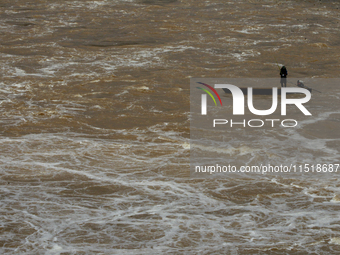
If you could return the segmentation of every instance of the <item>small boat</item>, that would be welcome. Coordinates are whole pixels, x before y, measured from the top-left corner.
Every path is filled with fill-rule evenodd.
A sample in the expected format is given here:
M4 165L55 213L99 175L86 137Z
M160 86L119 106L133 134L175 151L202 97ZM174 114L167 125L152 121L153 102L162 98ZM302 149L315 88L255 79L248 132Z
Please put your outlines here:
M253 88L253 95L272 95L272 88ZM231 94L231 91L229 89L225 88L223 88L224 92L228 94ZM245 96L246 94L247 96L247 88L240 88ZM287 92L287 94L295 94L297 95L302 93L294 92ZM281 95L281 88L278 88L277 91L278 95ZM311 93L312 91L312 89L308 88L305 89L308 89Z

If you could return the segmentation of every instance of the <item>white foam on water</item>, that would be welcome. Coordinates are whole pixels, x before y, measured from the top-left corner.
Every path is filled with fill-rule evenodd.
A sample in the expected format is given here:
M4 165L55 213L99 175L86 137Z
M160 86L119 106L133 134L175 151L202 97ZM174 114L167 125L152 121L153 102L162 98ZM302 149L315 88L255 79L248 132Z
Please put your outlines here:
M335 194L331 200L330 201L330 202L335 203L340 203L340 195L339 194Z
M191 148L189 143L183 143L182 146L184 149L188 149L189 150Z
M143 86L139 87L138 86L137 90L149 90L149 87Z
M235 157L235 154L238 155L252 154L254 152L258 151L258 150L251 148L247 146L243 146L236 148L229 146L229 148L221 149L221 147L210 146L206 146L193 143L191 143L190 146L192 148L197 148L204 151L213 152L224 154L234 155Z
M329 243L332 244L340 245L340 238L338 237L332 237Z

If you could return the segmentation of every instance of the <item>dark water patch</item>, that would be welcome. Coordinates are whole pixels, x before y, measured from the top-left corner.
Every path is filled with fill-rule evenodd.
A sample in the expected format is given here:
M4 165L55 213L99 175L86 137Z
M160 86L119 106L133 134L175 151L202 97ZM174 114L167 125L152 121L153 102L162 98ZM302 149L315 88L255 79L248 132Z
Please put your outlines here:
M157 43L157 40L149 40L143 41L118 41L114 42L108 41L104 41L96 43L83 44L86 46L95 47L105 47L103 48L110 47L128 46L141 45L145 45Z
M56 32L54 33L54 37L61 38L67 36L67 40L59 40L59 45L66 47L88 47L99 48L122 47L126 46L147 45L153 45L161 42L162 44L170 39L163 36L153 37L140 35L138 31L130 32L130 33L126 30L116 28L108 29L103 29L101 26L89 28L85 26L79 26L77 27L58 28Z
M35 26L35 24L30 22L26 22L14 21L8 21L5 23L12 25L23 27L28 27Z
M61 30L65 30L65 32L70 33L74 32L71 30L76 30L76 31L81 29L85 29L88 27L84 26L75 26L71 27L56 27L56 29L63 31Z
M99 195L114 194L112 193L118 194L131 193L132 191L136 192L135 191L133 188L125 186L119 185L108 185L106 186L96 186L84 187L86 188L82 191L86 193L86 194L93 195Z
M140 0L136 2L142 4L155 5L162 5L174 3L179 1L177 0Z
M0 47L0 52L5 54L21 56L30 56L39 55L38 53L28 49L22 49L14 48L16 49L12 48L14 49L8 48L3 48L1 49Z
M35 11L38 9L32 8L16 8L17 11Z
M96 94L87 95L86 97L89 98L98 98L96 99L103 98L112 98L112 95L110 93L106 93L100 92Z

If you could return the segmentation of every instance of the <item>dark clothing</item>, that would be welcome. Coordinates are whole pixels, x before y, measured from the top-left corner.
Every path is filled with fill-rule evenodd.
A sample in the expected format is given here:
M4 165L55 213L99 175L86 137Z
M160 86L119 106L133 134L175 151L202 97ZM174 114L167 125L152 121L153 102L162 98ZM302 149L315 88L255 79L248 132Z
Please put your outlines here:
M281 82L281 87L286 87L286 82L287 84L286 78L288 74L288 72L285 66L283 66L280 71L280 78L281 76L280 84Z
M283 77L286 78L288 74L287 70L285 66L283 66L280 71L280 75L282 79Z

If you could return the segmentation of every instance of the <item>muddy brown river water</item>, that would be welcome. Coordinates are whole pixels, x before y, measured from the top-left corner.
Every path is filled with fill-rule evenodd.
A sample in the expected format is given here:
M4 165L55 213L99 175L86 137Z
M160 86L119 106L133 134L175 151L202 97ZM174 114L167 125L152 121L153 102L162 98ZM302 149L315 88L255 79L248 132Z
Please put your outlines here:
M319 78L338 78L340 67L340 1L285 1L263 0L242 1L202 0L100 0L96 1L50 0L0 0L0 250L3 254L338 254L340 250L340 187L338 174L298 176L260 176L242 175L231 178L197 179L189 177L190 137L190 78L277 78L282 64L287 67L290 81L295 82L296 77ZM340 112L339 107L340 86L314 87L323 92L312 95L313 120L302 120L303 128L277 132L244 131L234 132L223 155L233 161L250 163L263 162L274 155L278 162L300 162L340 163Z

